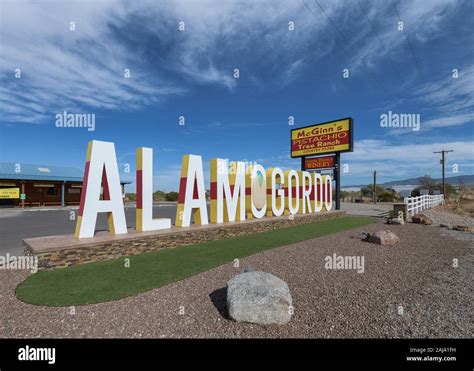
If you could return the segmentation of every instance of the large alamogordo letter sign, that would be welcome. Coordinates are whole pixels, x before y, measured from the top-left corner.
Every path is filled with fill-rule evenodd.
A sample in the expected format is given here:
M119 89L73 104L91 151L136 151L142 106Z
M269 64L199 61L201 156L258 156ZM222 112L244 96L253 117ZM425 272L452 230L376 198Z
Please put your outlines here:
M217 224L233 221L242 221L248 218L272 217L284 215L315 213L332 208L332 180L330 176L294 170L284 171L278 168L265 169L261 164L255 164L246 167L244 162L231 162L217 158L210 161L210 223ZM79 238L94 237L98 213L105 212L108 216L109 233L114 234L127 234L127 228L114 142L90 141L88 146L79 213L76 226L75 236ZM175 226L180 227L190 227L192 217L196 225L209 224L202 158L196 155L185 155L183 158ZM137 202L136 207L136 227L138 231L150 231L171 228L171 219L152 219L153 199L153 153L152 148L137 148L136 185ZM104 195L101 200L101 187Z
M291 157L304 157L312 155L319 155L333 153L348 152L352 151L353 141L352 118L345 118L338 120L324 123L295 129L291 130Z

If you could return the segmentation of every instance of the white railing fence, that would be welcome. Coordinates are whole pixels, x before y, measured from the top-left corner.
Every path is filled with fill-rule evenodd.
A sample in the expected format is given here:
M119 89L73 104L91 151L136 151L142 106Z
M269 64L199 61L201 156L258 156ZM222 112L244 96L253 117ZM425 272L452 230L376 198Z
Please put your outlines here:
M442 205L444 204L444 195L422 195L415 197L404 197L404 203L407 204L407 211L409 216L413 216L414 214L419 213L424 210L431 208L435 206Z

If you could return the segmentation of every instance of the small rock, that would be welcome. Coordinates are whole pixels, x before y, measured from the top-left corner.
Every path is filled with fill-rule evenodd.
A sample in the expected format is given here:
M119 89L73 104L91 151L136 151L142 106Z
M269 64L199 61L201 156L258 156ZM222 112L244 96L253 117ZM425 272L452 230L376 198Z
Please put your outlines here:
M359 233L358 238L359 238L364 241L367 241L369 239L370 235L368 232L363 231Z
M254 270L251 266L247 266L245 267L243 272L245 273L249 273L254 271Z
M440 227L445 228L451 228L450 225L442 223L440 223Z
M398 236L391 231L389 230L380 230L382 231L378 231L369 237L368 241L372 243L374 243L385 246L389 246L397 244L400 240Z
M474 227L472 226L467 226L458 225L453 227L453 229L457 231L470 232L474 231Z
M291 318L291 312L292 300L287 283L275 276L265 272L256 271L237 275L227 283L227 304L229 316L236 321L263 324L285 324L289 322Z
M433 222L429 217L424 214L423 214L419 213L421 214L416 214L412 216L412 222L414 223L426 225L430 225L434 223Z
M405 223L403 219L399 218L392 218L391 220L390 218L389 224L398 225L404 225Z

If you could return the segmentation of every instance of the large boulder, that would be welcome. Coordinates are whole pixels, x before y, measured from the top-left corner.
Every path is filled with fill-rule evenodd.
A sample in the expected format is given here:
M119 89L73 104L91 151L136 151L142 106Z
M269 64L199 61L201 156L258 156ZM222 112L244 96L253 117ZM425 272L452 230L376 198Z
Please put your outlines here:
M374 243L385 246L389 246L397 244L400 240L398 236L396 234L389 230L382 230L376 232L369 237L368 241Z
M272 274L260 271L253 271L251 272L238 274L227 283L227 301L228 313L231 318L240 322L247 322L261 324L285 324L290 321L292 313L292 300L287 283Z
M420 213L421 214L416 214L412 216L412 222L415 223L427 225L429 225L433 224L433 222L429 217L424 214Z

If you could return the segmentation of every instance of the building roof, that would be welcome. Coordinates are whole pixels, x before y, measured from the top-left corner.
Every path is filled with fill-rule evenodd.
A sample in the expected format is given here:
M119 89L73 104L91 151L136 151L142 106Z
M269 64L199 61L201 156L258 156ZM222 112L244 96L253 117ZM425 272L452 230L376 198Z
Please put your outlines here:
M53 181L83 182L83 171L77 168L73 167L28 164L20 163L0 163L0 179L11 180L30 180ZM129 184L132 182L126 181L121 181L122 184Z

